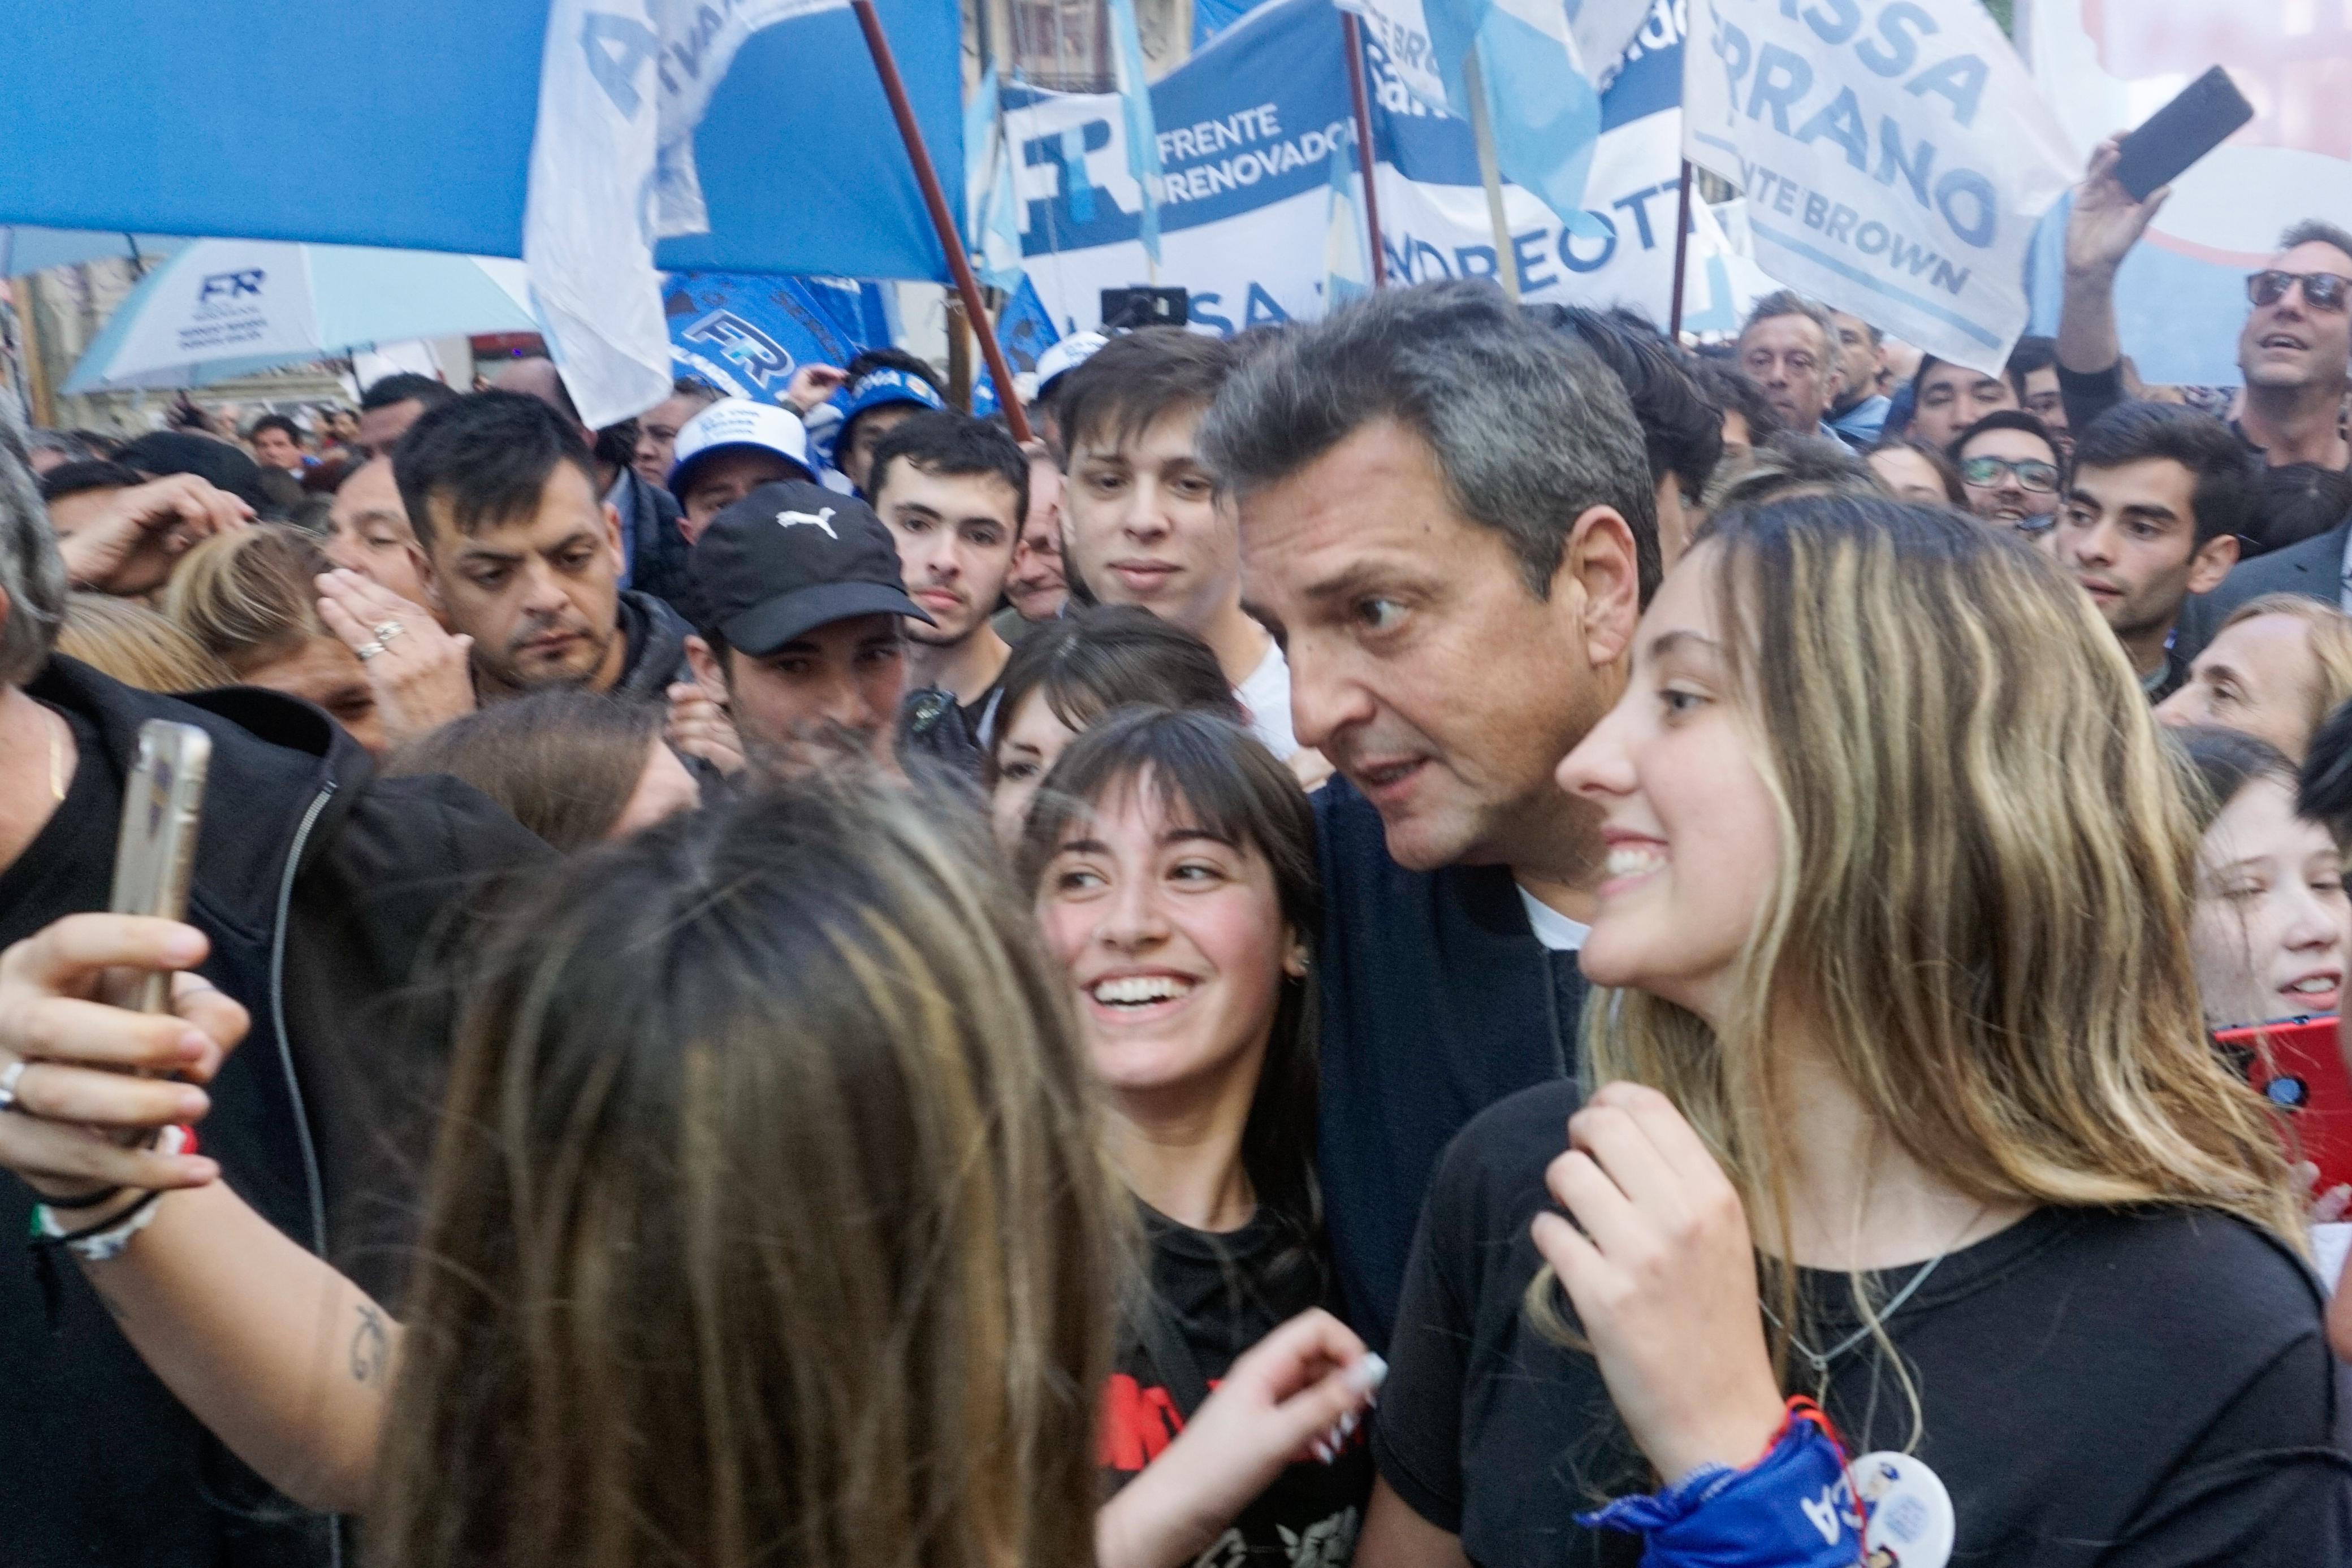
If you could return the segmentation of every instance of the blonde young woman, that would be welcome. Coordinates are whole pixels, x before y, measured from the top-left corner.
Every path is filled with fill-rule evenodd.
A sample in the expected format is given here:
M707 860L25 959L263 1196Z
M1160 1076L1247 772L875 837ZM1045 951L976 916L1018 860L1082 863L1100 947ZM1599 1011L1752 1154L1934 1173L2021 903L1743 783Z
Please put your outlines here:
M1708 1563L2339 1563L2352 1549L2352 1437L2282 1150L2256 1100L2207 1046L2189 938L2197 840L2132 674L2086 601L2024 543L1940 509L1822 495L1727 516L1669 577L1643 618L1622 701L1560 767L1560 782L1600 813L1609 860L1583 968L1600 987L1587 1017L1588 1081L1528 1090L1468 1126L1434 1179L1409 1276L1373 1443L1381 1476L1359 1554L1364 1566L1632 1563L1642 1542L1578 1521L1609 1500L1656 1492L1611 1515L1647 1532L1651 1564L1695 1562L1688 1542L1743 1500L1758 1508ZM1817 1398L1855 1465L1768 1497L1784 1454L1824 1448L1783 1400ZM1853 1489L1874 1503L1862 1543Z

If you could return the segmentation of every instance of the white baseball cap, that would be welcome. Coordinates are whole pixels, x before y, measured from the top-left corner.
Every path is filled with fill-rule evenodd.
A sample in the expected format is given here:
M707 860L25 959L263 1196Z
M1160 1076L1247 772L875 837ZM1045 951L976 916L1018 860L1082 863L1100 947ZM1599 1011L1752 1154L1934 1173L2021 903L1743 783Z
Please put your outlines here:
M1036 393L1043 397L1060 376L1076 367L1108 342L1108 335L1098 331L1088 331L1066 337L1048 346L1035 361Z
M730 398L709 405L681 426L674 447L674 461L667 476L667 488L682 504L696 472L723 452L744 449L770 452L789 460L812 482L817 476L809 455L807 433L802 420L788 409L741 398Z

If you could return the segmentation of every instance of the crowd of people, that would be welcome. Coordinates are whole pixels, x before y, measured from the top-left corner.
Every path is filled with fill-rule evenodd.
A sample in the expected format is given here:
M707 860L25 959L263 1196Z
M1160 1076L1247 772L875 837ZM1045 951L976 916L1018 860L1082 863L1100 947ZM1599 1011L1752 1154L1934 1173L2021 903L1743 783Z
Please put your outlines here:
M394 375L320 431L0 432L0 1180L31 1253L0 1285L0 1559L34 1563L1181 1568L1604 1564L2325 1564L2352 1557L2352 1295L2329 1299L2352 1197L2307 1114L2284 1113L2214 1031L2338 1014L2352 944L2351 234L2300 224L2251 281L2235 398L2140 385L2115 332L2114 273L2155 210L2116 182L2110 143L2075 192L2060 327L1991 372L1936 359L1795 293L1763 298L1733 343L1685 347L1630 311L1513 305L1477 281L1385 288L1309 324L1219 338L1163 327L1092 335L1042 366L1032 444L951 407L930 366L897 350L802 370L772 405L687 380L635 422L586 428L549 361L517 361L483 391ZM213 745L184 919L109 913L116 841L143 724L197 726ZM163 1011L127 1005L139 972L172 977Z

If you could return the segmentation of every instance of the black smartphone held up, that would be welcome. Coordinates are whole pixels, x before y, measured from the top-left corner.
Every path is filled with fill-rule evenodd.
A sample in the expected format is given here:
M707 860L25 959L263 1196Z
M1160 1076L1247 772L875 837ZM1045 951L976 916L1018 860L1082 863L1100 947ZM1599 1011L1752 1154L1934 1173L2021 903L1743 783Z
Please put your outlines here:
M1133 287L1121 288L1105 288L1100 291L1101 323L1105 331L1117 331L1150 326L1186 326L1189 322L1189 295L1183 287Z
M2215 66L2124 138L2115 176L2137 202L2169 183L2252 119L2253 110L2221 67Z

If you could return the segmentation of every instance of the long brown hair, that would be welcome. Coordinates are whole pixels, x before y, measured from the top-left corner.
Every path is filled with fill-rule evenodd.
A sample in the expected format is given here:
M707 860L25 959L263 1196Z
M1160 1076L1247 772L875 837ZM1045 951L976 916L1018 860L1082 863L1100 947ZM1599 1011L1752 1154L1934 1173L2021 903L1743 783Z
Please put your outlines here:
M382 1561L406 1568L1087 1568L1097 1494L1089 1432L1108 1361L1111 1274L1108 1192L1062 979L1040 950L978 827L871 778L808 780L573 857L520 898L467 985L444 1128L428 1190L424 1257L371 1531Z
M496 703L443 725L400 748L383 765L386 775L446 773L476 787L552 847L568 852L604 840L623 813L646 770L652 747L662 736L666 709L659 704L572 688L556 688Z
M2227 1071L2205 1034L2189 944L2197 833L2135 675L2087 600L2026 542L1940 508L1825 494L1727 513L1703 536L1696 570L1711 572L1733 703L1751 727L1754 758L1780 813L1780 871L1729 988L1742 1006L1717 1031L1681 1007L1637 991L1596 992L1586 1015L1587 1063L1595 1082L1628 1078L1666 1092L1710 1145L1740 1191L1781 1306L1797 1306L1787 1258L1790 1087L1770 1025L1794 1009L1812 1020L1837 1068L1889 1138L1939 1180L1980 1200L2075 1207L2177 1203L2237 1216L2300 1248L2304 1233L2280 1139L2258 1095ZM1528 1296L1539 1321L1559 1325L1549 1271Z

